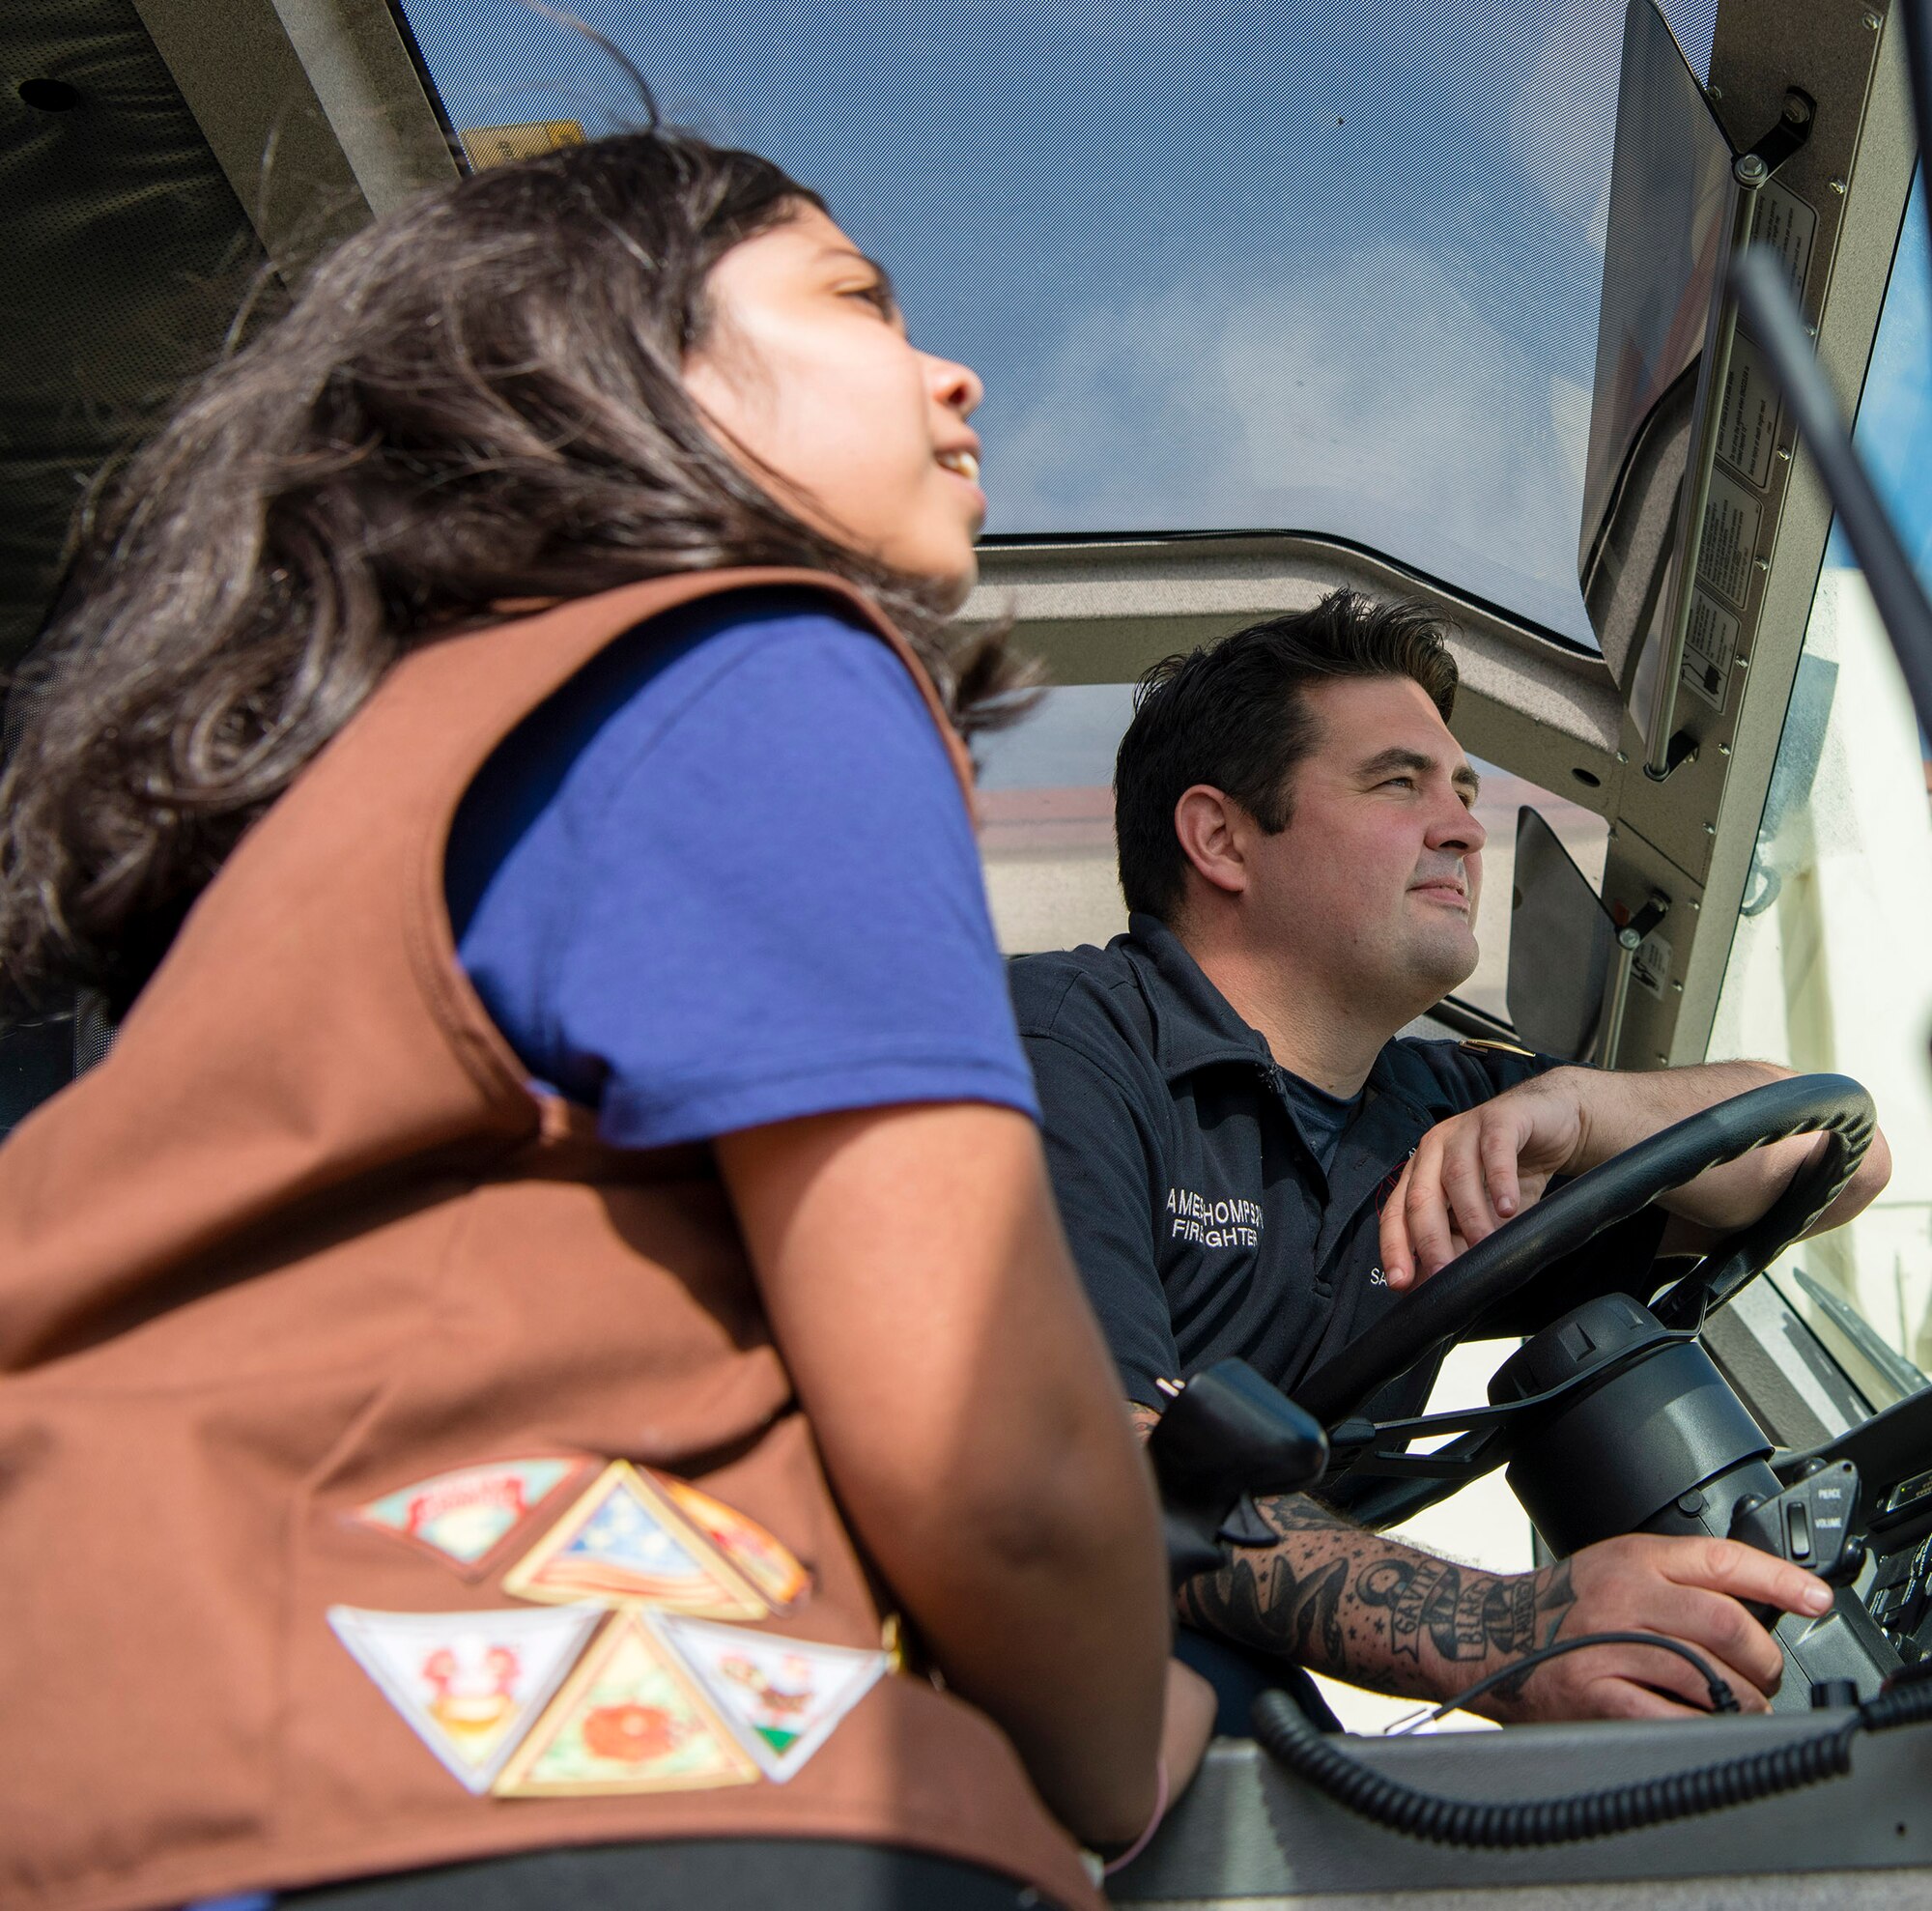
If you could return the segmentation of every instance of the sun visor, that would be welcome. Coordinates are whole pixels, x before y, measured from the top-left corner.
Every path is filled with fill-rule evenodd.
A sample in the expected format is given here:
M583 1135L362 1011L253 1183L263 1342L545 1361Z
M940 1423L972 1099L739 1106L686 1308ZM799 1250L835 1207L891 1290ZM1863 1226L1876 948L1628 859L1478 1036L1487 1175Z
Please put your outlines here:
M1627 16L1578 554L1578 575L1592 627L1626 697L1631 696L1660 639L1707 340L1733 200L1732 154L1669 27L1649 0L1632 0Z

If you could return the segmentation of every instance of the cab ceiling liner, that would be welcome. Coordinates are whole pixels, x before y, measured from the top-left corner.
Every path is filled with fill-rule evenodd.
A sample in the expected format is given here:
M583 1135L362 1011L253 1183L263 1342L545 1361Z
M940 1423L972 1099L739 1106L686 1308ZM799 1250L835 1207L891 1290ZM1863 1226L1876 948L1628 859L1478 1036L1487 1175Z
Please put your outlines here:
M14 666L43 627L56 592L72 514L103 462L152 430L182 385L214 360L246 291L267 261L250 222L128 0L17 0L0 9L0 202L5 204L10 269L0 275L0 671Z

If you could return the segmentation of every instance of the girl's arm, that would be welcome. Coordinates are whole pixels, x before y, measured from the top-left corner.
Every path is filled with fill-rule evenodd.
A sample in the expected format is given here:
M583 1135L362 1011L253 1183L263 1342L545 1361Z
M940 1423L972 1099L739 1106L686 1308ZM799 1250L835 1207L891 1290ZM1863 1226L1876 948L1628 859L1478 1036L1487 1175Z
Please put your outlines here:
M1012 1110L974 1102L829 1113L718 1137L715 1153L744 1231L769 1317L843 1507L953 1690L984 1709L1010 1736L1044 1801L1078 1838L1096 1846L1134 1840L1152 1811L1171 1622L1164 1556L1152 1484L1118 1401L1119 1382L1085 1300L1061 1232L1033 1123Z

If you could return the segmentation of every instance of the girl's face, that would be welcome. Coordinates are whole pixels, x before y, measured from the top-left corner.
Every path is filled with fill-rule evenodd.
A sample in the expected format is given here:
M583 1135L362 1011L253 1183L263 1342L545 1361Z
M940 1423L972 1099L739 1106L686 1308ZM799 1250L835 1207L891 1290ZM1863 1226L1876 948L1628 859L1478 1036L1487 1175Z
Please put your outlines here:
M683 371L688 391L760 484L798 517L840 544L899 572L939 584L962 602L978 572L973 541L987 508L977 480L979 442L966 423L984 392L972 371L913 348L884 274L817 208L805 206L794 218L736 245L714 266L706 285L714 320L704 340L688 355Z

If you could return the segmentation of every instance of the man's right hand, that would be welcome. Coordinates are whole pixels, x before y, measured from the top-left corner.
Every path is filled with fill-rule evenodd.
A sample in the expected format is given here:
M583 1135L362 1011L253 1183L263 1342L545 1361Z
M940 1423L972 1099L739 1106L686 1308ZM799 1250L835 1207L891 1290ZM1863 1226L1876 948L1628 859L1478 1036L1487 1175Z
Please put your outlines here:
M1743 1711L1765 1711L1781 1679L1783 1657L1775 1639L1747 1609L1747 1602L1815 1618L1831 1609L1833 1594L1822 1580L1769 1554L1724 1539L1628 1535L1598 1543L1534 1575L1537 1610L1551 1616L1538 1631L1537 1644L1600 1631L1651 1631L1690 1647L1729 1683ZM1471 1710L1507 1723L1602 1718L1678 1717L1710 1709L1706 1684L1677 1653L1636 1645L1606 1645L1577 1650L1541 1665L1473 1703Z

